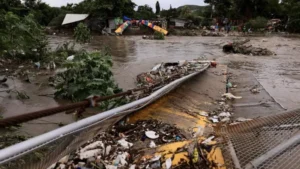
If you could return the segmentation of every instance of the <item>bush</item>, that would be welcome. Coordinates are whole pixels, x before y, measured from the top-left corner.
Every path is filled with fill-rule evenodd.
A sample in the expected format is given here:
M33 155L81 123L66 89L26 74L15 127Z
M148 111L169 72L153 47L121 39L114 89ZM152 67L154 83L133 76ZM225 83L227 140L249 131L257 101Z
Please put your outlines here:
M268 21L266 18L262 17L257 17L257 18L250 20L247 24L246 22L246 27L249 28L251 28L256 31L262 29L266 28Z
M87 26L83 23L79 23L75 29L74 31L74 35L76 42L85 43L90 42L91 36L90 31Z
M60 27L65 17L65 14L60 14L60 15L52 19L48 25L48 26L53 27Z
M34 19L33 15L29 15L23 18L20 17L8 11L2 18L1 16L0 24L6 25L0 28L0 43L1 47L0 54L5 57L15 58L22 59L30 59L36 61L42 60L47 52L47 45L48 43L44 32L42 28Z
M109 53L105 51L92 53L88 53L84 51L75 55L74 60L66 62L64 65L67 70L57 75L56 79L60 79L60 82L56 86L56 90L55 96L64 98L69 99L73 101L79 101L85 99L89 96L93 95L104 96L112 95L118 93L122 91L116 84L113 79L113 74L111 71L112 66L112 62L111 57ZM119 99L107 102L103 102L101 106L104 109L109 109L113 107L125 103L124 99Z
M154 39L159 40L164 40L165 39L165 35L162 33L155 31L154 34Z
M210 27L212 24L212 19L208 18L204 18L201 23L201 27L202 26Z
M300 19L298 18L291 18L289 22L287 24L287 28L288 32L295 33L300 33Z

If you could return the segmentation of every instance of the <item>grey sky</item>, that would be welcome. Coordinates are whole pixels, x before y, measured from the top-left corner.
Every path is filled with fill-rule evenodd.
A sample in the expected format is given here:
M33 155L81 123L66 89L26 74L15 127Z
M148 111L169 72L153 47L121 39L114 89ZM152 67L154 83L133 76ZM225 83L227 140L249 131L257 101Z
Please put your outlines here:
M160 0L159 3L160 1L161 8L165 9L169 9L170 5L171 3L172 5L172 7L177 7L183 5L204 5L204 4L203 0ZM49 5L58 7L64 5L65 5L68 3L77 3L83 0L41 0L44 2L48 3ZM132 0L138 5L142 5L146 4L150 5L155 11L155 4L157 0Z

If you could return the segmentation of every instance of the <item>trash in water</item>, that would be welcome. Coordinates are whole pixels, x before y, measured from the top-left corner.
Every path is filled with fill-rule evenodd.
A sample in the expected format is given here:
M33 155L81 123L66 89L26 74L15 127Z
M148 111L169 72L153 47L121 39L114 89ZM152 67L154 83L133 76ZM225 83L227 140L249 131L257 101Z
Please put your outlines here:
M247 55L262 56L267 56L274 55L274 53L269 50L264 48L254 47L251 45L244 45L249 42L251 41L248 39L245 40L231 43L229 43L223 46L223 52L228 53L239 53Z
M142 73L137 76L137 82L139 86L147 86L159 83L169 83L166 80L172 77L172 78L176 79L194 72L201 70L206 65L211 63L208 61L204 62L200 60L189 61L183 60L184 61L174 62L160 63L153 67L151 71L149 72Z

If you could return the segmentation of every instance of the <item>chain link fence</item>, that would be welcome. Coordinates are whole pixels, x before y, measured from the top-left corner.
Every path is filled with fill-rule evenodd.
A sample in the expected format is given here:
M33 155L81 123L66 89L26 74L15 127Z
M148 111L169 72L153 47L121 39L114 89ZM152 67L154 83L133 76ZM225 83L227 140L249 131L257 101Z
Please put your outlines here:
M77 128L77 129L67 133L63 133L57 137L54 138L43 143L29 148L24 151L21 151L11 156L5 156L1 153L5 153L12 149L4 149L0 151L0 163L0 169L47 169L58 161L65 156L77 150L81 146L98 135L102 132L104 132L114 124L122 119L132 112L139 110L153 102L171 91L187 80L204 71L209 67L209 64L205 64L202 70L174 81L166 86L158 90L147 97L140 100L144 100L127 109L120 111L113 112L114 108L109 115L104 118L100 118L96 122L90 123L82 127ZM17 146L21 147L24 142L7 148L16 148ZM97 118L98 114L89 118L87 119ZM70 125L57 129L58 131L69 126ZM129 104L134 105L134 102ZM31 139L37 139L36 137ZM27 140L26 142L31 140Z
M223 137L226 144L222 147L227 169L228 168L244 168L248 169L252 168L263 169L277 169L288 168L290 169L299 168L300 164L299 158L300 156L300 109L297 109L277 115L256 119L246 122L234 125L221 127L217 132L217 134Z

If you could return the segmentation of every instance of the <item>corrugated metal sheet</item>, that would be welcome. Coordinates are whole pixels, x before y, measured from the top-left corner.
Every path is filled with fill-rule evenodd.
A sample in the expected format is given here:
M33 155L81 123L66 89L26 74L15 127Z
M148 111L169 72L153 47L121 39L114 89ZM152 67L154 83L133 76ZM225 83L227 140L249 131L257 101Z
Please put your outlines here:
M76 22L84 20L90 15L88 14L66 14L66 15L62 24L63 25Z

